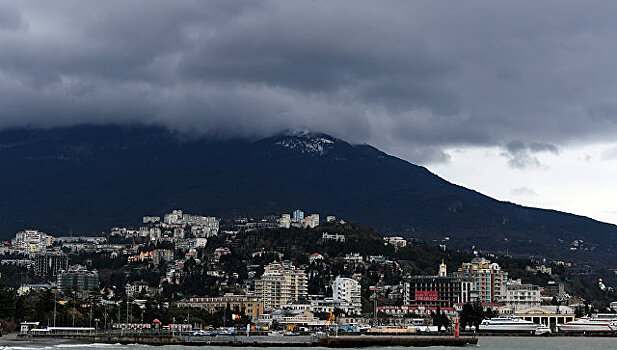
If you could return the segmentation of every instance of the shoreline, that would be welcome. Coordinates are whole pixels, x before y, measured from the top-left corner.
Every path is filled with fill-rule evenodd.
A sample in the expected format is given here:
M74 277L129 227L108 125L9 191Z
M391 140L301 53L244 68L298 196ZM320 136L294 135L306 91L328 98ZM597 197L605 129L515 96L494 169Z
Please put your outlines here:
M9 333L0 338L0 346L22 346L26 344L45 346L66 344L75 345L108 344L164 346L169 345L192 346L254 347L301 347L358 348L380 346L412 346L416 347L435 346L456 346L477 345L482 338L486 339L502 337L531 339L536 338L540 339L565 337L588 338L608 338L617 337L615 334L556 333L541 335L536 335L516 333L498 333L462 334L458 339L449 334L434 335L426 334L419 334L377 335L373 334L351 335L344 335L325 337L319 337L312 335L286 336L275 336L257 335L245 336L241 335L229 336L222 335L214 336L127 334L122 335L114 334L38 336L24 336L17 333Z
M311 335L287 336L267 336L262 335L244 336L240 335L230 336L200 336L178 335L112 335L101 334L97 335L64 335L37 337L16 335L12 337L7 342L0 340L1 345L10 345L22 344L30 342L42 344L56 343L87 344L99 343L104 344L134 344L160 346L167 345L202 346L256 347L327 347L331 348L352 347L356 348L378 346L414 346L418 347L433 346L456 346L475 345L478 341L477 337L464 336L457 338L450 336L413 335L409 336L391 335L346 335L323 337Z

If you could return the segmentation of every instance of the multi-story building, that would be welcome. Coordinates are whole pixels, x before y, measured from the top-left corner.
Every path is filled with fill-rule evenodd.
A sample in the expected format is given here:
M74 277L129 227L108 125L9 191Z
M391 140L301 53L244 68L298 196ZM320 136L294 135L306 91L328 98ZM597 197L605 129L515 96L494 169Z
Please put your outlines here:
M526 266L526 270L534 273L535 274L540 273L545 274L552 275L552 268L550 267L548 267L543 264L539 265L533 266Z
M217 218L216 221L206 225L195 225L191 226L191 231L194 236L198 238L207 238L218 235L219 227L219 223Z
M486 303L492 303L505 301L506 297L506 289L505 285L508 278L507 272L503 271L497 263L493 263L489 260L477 256L469 263L463 263L462 267L459 269L459 273L462 278L471 281L471 300Z
M158 216L144 216L142 219L143 224L155 224L160 222L161 218Z
M17 233L15 238L11 242L13 248L20 250L24 253L33 255L42 251L46 250L52 243L52 236L40 231L36 230L25 230Z
M200 228L200 234L203 234L203 237L210 237L218 234L220 224L220 220L215 217L209 217L196 215L192 215L184 214L182 219L184 224L186 224Z
M160 227L151 227L149 230L149 236L151 241L156 241L161 239L162 237L162 231Z
M255 290L257 295L261 297L265 310L277 309L282 305L305 298L307 296L308 288L307 276L303 270L297 268L288 261L270 263L265 269L264 273L261 278L255 281Z
M406 278L403 287L403 301L404 305L417 305L430 306L451 307L455 304L468 302L470 297L471 282L464 280L457 276L447 276L447 272L446 265L442 262L439 269L439 275L435 276L413 276Z
M293 214L293 221L295 221L299 222L304 220L304 212L298 209L299 210L294 211Z
M312 214L308 216L305 219L304 223L305 227L314 228L318 226L319 226L320 220L320 218L319 214Z
M46 251L46 252L38 254L35 259L35 275L39 276L48 277L56 277L60 271L66 271L68 268L68 256L61 251Z
M329 313L337 309L343 311L347 316L361 314L361 305L354 306L344 301L335 301L332 297L314 296L309 296L309 300L288 304L282 305L281 309L285 310L302 311L309 311L312 313Z
M541 305L540 304L541 299L540 296L540 287L532 284L523 284L520 279L508 281L506 284L506 304L515 310L525 309Z
M181 210L173 210L172 212L165 215L164 218L163 223L170 226L189 225L196 228L193 231L196 237L208 238L218 234L220 224L220 220L215 217L210 217L186 214Z
M332 286L333 294L333 299L335 303L346 304L348 310L353 310L355 314L360 314L362 309L361 296L361 286L359 282L353 279L349 278L337 277L334 281Z
M147 281L136 281L132 283L127 283L125 287L125 291L127 296L132 298L138 296L143 295L150 296L158 293L159 289L155 287L150 287Z
M402 237L397 237L384 237L384 242L395 247L396 248L401 248L407 246L407 240Z
M180 227L175 227L173 231L173 238L176 240L181 240L185 238L185 232L184 228Z
M110 235L113 236L126 237L127 231L127 229L123 227L113 227L112 229L111 227Z
M243 314L255 321L263 312L263 302L261 302L257 296L249 295L238 295L228 294L221 297L193 297L181 302L176 303L178 307L184 307L197 308L205 310L209 313L213 313L227 309L233 313Z
M344 243L346 238L344 234L341 234L337 233L331 234L327 232L323 232L322 235L322 241L335 241L339 242Z
M64 290L68 289L75 288L80 291L86 291L99 288L99 276L97 271L89 271L84 266L76 265L68 268L68 270L59 273L57 277L57 287Z
M27 259L3 259L0 261L0 265L11 265L27 269L31 269L35 267L35 263L33 260Z
M22 284L17 290L17 295L21 296L24 295L31 293L29 292L34 292L50 290L54 287L53 286L49 284Z
M547 286L545 287L544 288L545 293L550 296L552 296L563 297L565 294L565 290L564 283L562 282L553 281L549 281Z
M153 251L152 256L153 264L158 265L162 263L166 263L170 262L174 259L174 255L172 251L168 249L158 249Z
M141 226L138 233L139 237L145 238L150 236L150 231L149 227L145 226Z
M291 215L289 214L282 214L280 219L279 220L279 227L282 228L290 228L291 224Z
M179 225L182 223L183 211L181 210L173 210L172 213L165 214L164 219L164 223L168 225Z

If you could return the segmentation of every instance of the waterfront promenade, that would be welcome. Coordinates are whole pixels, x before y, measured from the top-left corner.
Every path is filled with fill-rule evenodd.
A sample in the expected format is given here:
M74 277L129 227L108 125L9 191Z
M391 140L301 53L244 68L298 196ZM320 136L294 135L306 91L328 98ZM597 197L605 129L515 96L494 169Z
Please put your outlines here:
M466 336L457 338L450 336L404 335L352 335L330 336L305 335L291 336L278 336L256 335L251 336L237 335L202 336L186 335L174 335L168 334L160 335L135 333L131 334L121 334L114 333L102 333L87 335L59 335L44 337L31 337L27 335L15 338L27 342L38 342L51 339L56 340L73 340L83 343L128 344L158 345L215 346L250 347L312 347L317 346L335 348L343 347L348 348L357 348L374 346L460 346L477 344L479 338Z

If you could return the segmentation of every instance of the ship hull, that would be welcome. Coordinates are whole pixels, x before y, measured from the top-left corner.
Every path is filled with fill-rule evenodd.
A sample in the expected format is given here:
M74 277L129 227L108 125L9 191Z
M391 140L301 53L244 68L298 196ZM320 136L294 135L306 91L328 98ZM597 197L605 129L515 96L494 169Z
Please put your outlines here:
M530 327L524 326L526 327L508 326L488 326L484 327L480 326L479 332L484 333L512 333L531 334L535 334L537 327Z
M612 327L612 326L608 324L590 325L570 325L564 324L566 325L559 325L558 327L560 332L567 333L616 333L616 329Z

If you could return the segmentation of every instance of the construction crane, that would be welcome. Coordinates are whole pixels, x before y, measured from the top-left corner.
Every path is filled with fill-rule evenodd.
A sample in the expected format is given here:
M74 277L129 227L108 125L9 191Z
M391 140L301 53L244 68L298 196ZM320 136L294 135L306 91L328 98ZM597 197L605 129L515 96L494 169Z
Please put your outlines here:
M334 326L336 325L336 321L335 316L333 312L333 309L330 309L330 313L328 318L325 323L326 328L328 329L331 327L329 326Z

